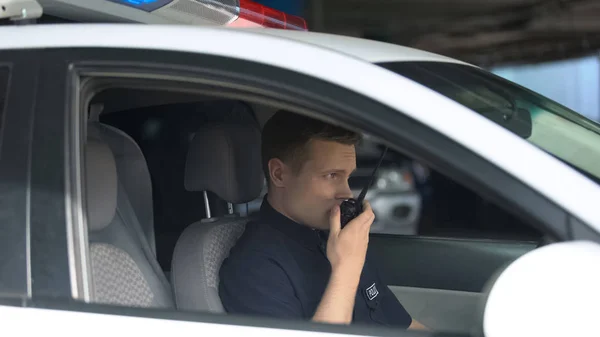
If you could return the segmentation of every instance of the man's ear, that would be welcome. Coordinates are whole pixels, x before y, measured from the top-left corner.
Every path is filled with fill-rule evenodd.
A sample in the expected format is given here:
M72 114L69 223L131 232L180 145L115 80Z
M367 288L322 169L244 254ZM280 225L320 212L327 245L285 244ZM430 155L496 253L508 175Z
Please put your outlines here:
M281 161L280 159L276 158L272 158L268 163L269 172L270 178L270 182L276 187L285 187L287 172L287 168L286 164Z

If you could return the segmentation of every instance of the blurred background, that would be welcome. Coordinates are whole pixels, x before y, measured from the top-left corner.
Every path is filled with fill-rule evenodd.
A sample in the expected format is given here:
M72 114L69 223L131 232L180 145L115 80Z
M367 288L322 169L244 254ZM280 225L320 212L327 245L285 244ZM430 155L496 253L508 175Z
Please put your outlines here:
M309 30L360 37L418 48L459 59L485 68L499 75L540 93L596 121L600 121L600 1L594 0L359 0L256 0L261 3L286 12L304 17L308 23Z

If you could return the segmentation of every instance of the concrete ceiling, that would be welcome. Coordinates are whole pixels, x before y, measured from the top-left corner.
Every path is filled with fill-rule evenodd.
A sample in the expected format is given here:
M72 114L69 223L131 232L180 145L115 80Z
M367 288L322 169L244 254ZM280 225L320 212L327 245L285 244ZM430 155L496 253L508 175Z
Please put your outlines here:
M573 0L551 1L529 0L311 0L305 16L311 30L359 36L415 47L453 57L483 66L520 63L531 63L575 57L600 51L600 0Z

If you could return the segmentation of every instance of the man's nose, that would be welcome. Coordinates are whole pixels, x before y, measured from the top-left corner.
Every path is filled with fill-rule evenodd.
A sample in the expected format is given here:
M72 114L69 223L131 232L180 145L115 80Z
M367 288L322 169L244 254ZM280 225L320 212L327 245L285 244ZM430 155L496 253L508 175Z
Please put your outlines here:
M348 181L346 181L341 187L339 192L338 195L340 199L346 199L353 198L353 193L349 185Z

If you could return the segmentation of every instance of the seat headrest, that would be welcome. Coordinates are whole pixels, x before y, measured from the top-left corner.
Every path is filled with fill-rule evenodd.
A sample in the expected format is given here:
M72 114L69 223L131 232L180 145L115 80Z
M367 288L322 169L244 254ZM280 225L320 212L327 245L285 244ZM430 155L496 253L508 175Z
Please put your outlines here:
M264 181L264 175L261 168L260 137L260 132L257 126L253 125L219 124L205 126L197 131L189 147L185 169L185 188L189 191L211 191L223 200L235 204L246 203L259 197Z
M85 149L85 168L87 204L88 224L89 230L94 231L100 230L109 225L115 216L117 204L117 173L115 159L108 145L96 139L88 138Z

